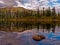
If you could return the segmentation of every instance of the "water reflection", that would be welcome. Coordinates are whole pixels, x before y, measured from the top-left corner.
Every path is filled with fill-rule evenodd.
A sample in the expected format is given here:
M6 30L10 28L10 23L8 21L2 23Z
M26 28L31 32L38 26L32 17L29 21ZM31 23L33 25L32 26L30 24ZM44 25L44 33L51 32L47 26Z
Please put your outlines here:
M14 40L13 42L16 40L17 41L19 42L17 43L18 45L60 45L60 23L52 22L51 23L40 22L38 23L38 22L37 23L26 23L25 22L23 23L23 22L13 22L12 23L10 22L8 25L4 23L3 25L0 23L0 25L1 27L0 28L1 30L3 30L2 28L6 29L7 27L10 28L10 31L13 31L14 27L15 27L15 29L19 29L17 30L18 31L18 30L22 30L22 32L14 32L14 33L8 33L8 32L6 32L6 34L5 33L3 34L4 35L4 39L3 38L0 41L3 40L3 42L6 42L6 41L4 41L4 40L7 40L7 37L8 37L8 41L7 41L8 42L8 41ZM38 42L34 41L32 38L34 35L44 35L47 38L41 41ZM0 32L0 36L2 33ZM7 30L4 30L4 31L7 31ZM13 35L13 37L11 37ZM22 28L22 29L19 28ZM6 36L6 35L8 35ZM9 36L9 35L11 35ZM8 22L7 22L8 23ZM9 24L10 24L10 25ZM6 37L6 38L5 37ZM47 43L48 42L48 43ZM2 43L3 44L3 43ZM14 44L15 44L15 43Z
M36 27L38 32L40 28L41 30L42 28L42 32L45 32L45 30L49 32L47 33L51 32L55 33L55 29L57 25L56 24L44 23L46 24L42 23L44 24L39 23L36 25L34 25L38 27Z
M60 23L58 23L54 22L54 21L50 23L40 22L35 23L29 22L28 23L24 22L7 22L9 21L5 22L4 21L0 22L0 30L7 31L23 31L33 29L37 29L35 30L40 31L41 28L43 33L44 32L47 31L48 33L51 32L55 33L56 27L57 25L58 29L60 27Z

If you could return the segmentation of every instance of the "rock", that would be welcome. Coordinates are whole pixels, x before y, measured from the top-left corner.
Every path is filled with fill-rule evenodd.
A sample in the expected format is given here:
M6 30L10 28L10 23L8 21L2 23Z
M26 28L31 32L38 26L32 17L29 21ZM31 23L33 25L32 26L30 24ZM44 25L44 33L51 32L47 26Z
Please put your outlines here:
M33 36L33 40L37 41L41 41L41 40L45 39L45 36L41 35L35 35L37 36Z

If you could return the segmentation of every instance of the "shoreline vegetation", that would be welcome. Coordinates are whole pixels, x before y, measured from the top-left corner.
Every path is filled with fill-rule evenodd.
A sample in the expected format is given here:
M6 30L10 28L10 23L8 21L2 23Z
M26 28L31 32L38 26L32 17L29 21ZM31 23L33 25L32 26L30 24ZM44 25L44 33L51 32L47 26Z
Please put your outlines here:
M40 23L41 24L45 24L44 25L48 23L53 25L60 24L60 13L58 12L57 14L56 11L55 7L52 9L51 10L49 6L47 10L46 11L43 7L43 10L36 9L38 10L36 11L32 10L28 10L20 7L16 8L18 7L10 8L12 7L9 8L0 8L0 30L5 31L12 31L10 32L15 31L23 31L27 29L27 28L31 29L35 27L39 28Z

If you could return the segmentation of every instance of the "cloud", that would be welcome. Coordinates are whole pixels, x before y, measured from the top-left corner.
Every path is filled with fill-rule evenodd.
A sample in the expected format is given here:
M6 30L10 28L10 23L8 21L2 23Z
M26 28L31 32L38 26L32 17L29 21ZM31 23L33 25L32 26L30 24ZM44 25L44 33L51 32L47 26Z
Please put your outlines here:
M0 5L3 4L5 5L3 6L10 7L10 6L17 7L23 7L27 9L37 9L39 7L41 10L44 6L46 10L48 7L52 7L50 8L56 7L57 10L60 9L60 4L59 0L0 0Z
M16 4L18 5L14 7L24 7L24 5L20 2L18 0L14 2L18 3Z
M24 2L24 7L32 9L38 9L36 8L44 6L45 7L44 5L49 6L45 4L49 3L48 0L29 0L29 2L25 3Z
M53 7L55 7L56 11L59 12L60 12L60 3L54 3Z
M15 0L0 0L2 4L3 2L6 7L10 7L16 5L16 4Z
M51 2L55 2L59 0L57 0L48 0Z
M23 6L24 8L31 9L37 9L39 7L49 7L48 3L50 2L47 0L28 0L30 1L26 0L21 1L23 0L19 0L18 3L17 7L19 4L19 6Z
M39 7L41 10L44 6L45 8L46 9L49 7L54 8L52 7L56 7L56 10L60 9L60 1L58 4L58 0L30 0L24 3L24 7L28 9L37 9Z
M3 1L0 1L0 3L5 4Z

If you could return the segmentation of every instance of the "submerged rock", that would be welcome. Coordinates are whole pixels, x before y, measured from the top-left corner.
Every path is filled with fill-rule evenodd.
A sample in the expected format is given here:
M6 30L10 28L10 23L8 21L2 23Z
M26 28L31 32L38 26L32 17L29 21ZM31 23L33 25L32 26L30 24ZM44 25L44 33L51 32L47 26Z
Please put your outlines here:
M45 36L41 35L35 35L37 36L33 36L33 40L37 41L41 41L41 40L45 39Z
M7 43L9 44L5 44L8 45L13 45L11 43Z

